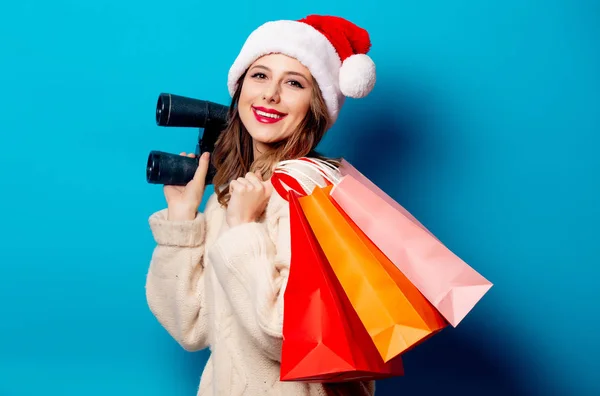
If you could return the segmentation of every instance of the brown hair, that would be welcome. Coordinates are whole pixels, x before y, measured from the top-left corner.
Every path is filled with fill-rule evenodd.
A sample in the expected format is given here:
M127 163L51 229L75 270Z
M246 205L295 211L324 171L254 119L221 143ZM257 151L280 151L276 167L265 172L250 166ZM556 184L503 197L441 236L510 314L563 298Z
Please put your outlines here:
M317 82L313 79L313 89L309 111L294 133L287 139L276 143L271 146L269 151L263 154L258 158L254 158L254 154L252 138L241 121L237 108L246 72L238 80L236 91L233 95L228 115L228 123L217 141L211 157L216 171L213 182L220 205L227 206L229 199L229 182L243 176L248 172L259 171L265 181L271 176L272 166L279 161L308 156L324 159L335 164L336 160L330 160L317 153L315 149L322 139L330 124L330 120L325 103Z

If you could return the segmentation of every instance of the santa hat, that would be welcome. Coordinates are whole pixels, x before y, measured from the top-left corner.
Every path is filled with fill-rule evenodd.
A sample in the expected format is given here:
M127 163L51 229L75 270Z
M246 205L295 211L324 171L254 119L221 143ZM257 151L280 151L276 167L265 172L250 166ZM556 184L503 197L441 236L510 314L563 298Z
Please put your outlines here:
M307 67L319 85L332 121L335 121L346 97L361 98L369 94L373 88L376 80L375 64L367 54L371 46L368 32L343 18L334 16L311 15L299 20L282 20L266 22L250 34L230 69L228 77L228 89L231 96L235 93L238 80L253 62L266 54L279 53L293 57Z

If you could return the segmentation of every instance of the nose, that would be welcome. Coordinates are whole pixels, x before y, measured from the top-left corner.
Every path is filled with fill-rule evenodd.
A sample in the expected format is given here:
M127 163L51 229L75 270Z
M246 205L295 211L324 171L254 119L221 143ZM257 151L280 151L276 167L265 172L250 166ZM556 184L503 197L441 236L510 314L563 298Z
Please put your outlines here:
M264 100L271 103L275 103L279 102L280 98L279 86L276 82L272 82L267 84L266 83L263 93L263 100Z

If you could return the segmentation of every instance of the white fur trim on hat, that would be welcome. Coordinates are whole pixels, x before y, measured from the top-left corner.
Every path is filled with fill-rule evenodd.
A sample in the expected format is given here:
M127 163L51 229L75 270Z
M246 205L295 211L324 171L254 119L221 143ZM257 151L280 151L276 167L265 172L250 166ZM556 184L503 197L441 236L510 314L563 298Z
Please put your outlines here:
M280 20L265 23L251 33L230 69L228 76L228 92L233 96L237 87L237 82L240 77L254 61L262 56L273 53L280 53L295 58L309 69L319 86L326 104L332 123L336 120L340 109L346 99L340 89L340 69L342 63L335 49L329 40L318 31L306 23L289 20Z

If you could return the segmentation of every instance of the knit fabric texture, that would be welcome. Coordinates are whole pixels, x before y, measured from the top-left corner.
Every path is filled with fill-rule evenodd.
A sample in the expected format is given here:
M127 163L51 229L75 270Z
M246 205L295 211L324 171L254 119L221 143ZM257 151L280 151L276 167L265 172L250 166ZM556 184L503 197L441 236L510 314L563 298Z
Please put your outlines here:
M196 351L209 348L211 353L200 380L197 396L240 396L244 395L325 396L343 395L362 396L374 396L375 386L373 381L332 384L289 382L279 382L282 338L283 301L291 255L289 215L289 204L274 191L270 199L263 217L257 221L229 228L225 219L225 209L220 206L214 194L209 198L205 210L190 221L167 221L167 208L150 215L149 223L156 245L152 255L146 281L146 297L150 310L167 332L187 351Z

